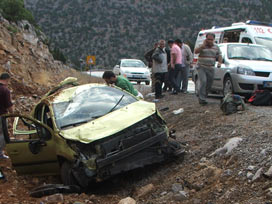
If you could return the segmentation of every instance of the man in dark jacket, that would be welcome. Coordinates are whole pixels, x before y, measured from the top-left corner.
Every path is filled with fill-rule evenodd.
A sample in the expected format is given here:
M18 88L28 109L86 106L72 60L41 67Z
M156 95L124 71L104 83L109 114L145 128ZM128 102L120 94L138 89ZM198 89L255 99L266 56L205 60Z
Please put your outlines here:
M159 46L154 52L152 56L153 61L152 72L152 76L154 73L155 81L155 98L158 99L163 97L162 92L162 83L163 83L165 78L165 74L167 71L167 55L165 51L165 42L164 40L160 40L159 42Z
M10 79L10 75L7 73L2 73L0 76L0 99L1 97L0 104L0 116L7 113L9 112L13 112L13 104L12 104L10 91L7 86L8 86ZM2 118L0 117L0 158L7 158L9 157L5 155L3 151L3 149L5 145L4 137L2 127Z
M144 56L148 64L148 67L152 69L153 59L152 61L152 56L154 52L159 45L159 44L157 41L155 44L154 42L154 47L150 50L145 53ZM153 93L155 89L155 80L154 75L151 74L151 87Z

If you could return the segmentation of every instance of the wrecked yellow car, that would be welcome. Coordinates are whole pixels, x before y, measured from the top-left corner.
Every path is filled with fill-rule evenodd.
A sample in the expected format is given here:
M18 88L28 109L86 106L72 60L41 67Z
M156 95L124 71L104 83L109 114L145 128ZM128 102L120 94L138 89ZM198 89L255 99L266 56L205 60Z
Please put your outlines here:
M73 84L74 80L68 80L67 83L63 82L57 87L46 94L34 108L31 116L12 114L4 115L2 122L6 144L6 150L11 160L13 168L20 174L49 175L56 174L60 174L64 184L69 185L78 185L84 187L88 186L89 182L103 180L109 177L123 172L154 163L160 162L168 158L182 154L184 151L178 143L173 140L170 142L168 129L164 121L157 110L155 104L138 99L130 94L115 87L111 87L101 84L93 84L77 85L63 89L64 84ZM13 124L13 128L8 128L9 124Z

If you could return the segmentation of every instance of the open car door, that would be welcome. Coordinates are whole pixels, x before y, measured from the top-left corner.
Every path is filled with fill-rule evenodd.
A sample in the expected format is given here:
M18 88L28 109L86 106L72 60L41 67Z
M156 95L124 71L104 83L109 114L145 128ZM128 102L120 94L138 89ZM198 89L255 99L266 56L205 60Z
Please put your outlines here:
M55 149L55 144L53 135L53 130L49 127L31 117L27 116L13 114L10 114L2 116L2 124L4 136L6 144L6 150L11 160L13 168L15 169L18 174L38 174L36 175L58 174L59 170L59 167Z

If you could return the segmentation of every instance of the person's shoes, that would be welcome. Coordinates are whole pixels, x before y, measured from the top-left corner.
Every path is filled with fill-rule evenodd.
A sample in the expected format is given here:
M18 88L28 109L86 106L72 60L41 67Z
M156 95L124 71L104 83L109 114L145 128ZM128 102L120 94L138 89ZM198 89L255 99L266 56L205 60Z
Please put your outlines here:
M199 104L202 105L207 105L208 104L207 101L201 100L199 100Z
M189 92L185 90L180 91L184 94L187 94Z
M164 95L162 94L158 96L155 96L155 99L160 99L164 97Z
M177 95L179 93L175 90L172 90L174 91L170 94L174 95Z
M0 154L0 159L9 159L9 157L3 153Z

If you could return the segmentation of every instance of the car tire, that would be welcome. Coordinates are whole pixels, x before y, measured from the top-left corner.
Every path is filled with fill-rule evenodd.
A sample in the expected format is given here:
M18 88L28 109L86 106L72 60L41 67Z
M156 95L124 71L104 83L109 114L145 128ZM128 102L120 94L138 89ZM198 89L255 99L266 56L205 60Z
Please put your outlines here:
M145 83L146 85L150 85L150 81L146 81Z
M67 162L69 161L64 161L61 166L61 179L64 185L78 185L78 184L72 172L72 167L71 163Z
M142 83L139 81L137 81L137 85L140 85Z
M228 92L229 93L234 93L233 88L233 84L231 78L228 76L227 76L224 81L223 90L223 96L226 96Z

